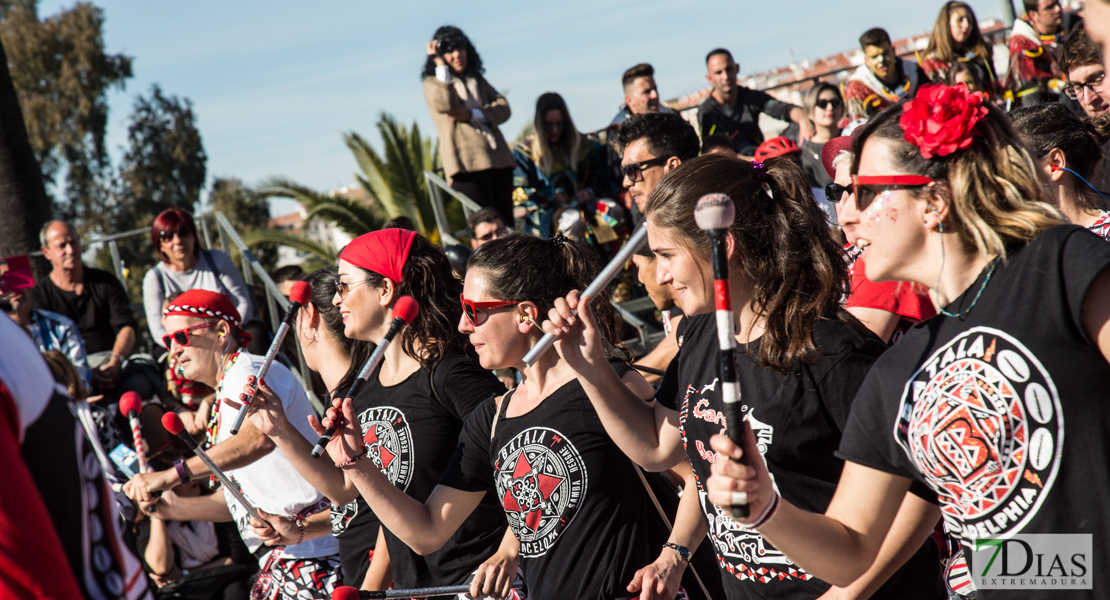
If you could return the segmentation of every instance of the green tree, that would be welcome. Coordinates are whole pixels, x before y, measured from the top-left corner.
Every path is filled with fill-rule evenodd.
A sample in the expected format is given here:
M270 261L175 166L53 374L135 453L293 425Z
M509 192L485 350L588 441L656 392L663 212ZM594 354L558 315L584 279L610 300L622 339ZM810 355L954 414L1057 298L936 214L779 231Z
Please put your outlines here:
M112 87L121 88L132 75L131 58L124 54L106 54L103 41L104 16L102 10L84 1L40 21L35 0L0 0L0 39L8 50L7 58L15 88L19 96L30 142L47 188L64 190L65 201L56 198L57 217L76 222L84 231L89 228L87 220L103 213L109 196L105 182L110 176L110 165L105 138L108 118L108 92Z
M246 236L249 232L266 230L271 216L268 202L254 193L237 178L216 178L210 188L208 203L212 210L224 214L232 224L236 226L241 236ZM277 258L276 248L271 245L259 245L253 252L268 272L276 266ZM230 252L234 261L241 268L238 252Z

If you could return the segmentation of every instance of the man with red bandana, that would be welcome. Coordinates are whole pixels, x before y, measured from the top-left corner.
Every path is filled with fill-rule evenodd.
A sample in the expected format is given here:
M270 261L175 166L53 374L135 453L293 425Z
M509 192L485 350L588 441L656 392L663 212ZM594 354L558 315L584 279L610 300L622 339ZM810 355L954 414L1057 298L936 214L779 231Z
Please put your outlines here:
M1058 100L1063 84L1063 76L1057 61L1065 36L1062 27L1062 11L1059 0L1023 0L1026 15L1014 22L1009 43L1010 67L1007 79L1007 85L1016 102L1024 107Z

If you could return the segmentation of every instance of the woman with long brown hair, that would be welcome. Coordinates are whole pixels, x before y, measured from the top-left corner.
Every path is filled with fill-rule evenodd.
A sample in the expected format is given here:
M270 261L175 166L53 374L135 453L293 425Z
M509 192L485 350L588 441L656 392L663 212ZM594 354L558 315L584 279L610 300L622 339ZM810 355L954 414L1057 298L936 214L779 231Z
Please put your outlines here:
M994 73L993 56L993 49L980 32L978 22L972 9L967 3L954 0L946 3L939 13L924 54L917 54L918 62L929 79L935 83L944 83L952 65L961 62L973 62L982 73L986 92L992 97L997 95L997 78Z
M871 564L907 488L924 483L936 492L947 531L970 553L1020 534L1082 534L1091 545L1084 564L1104 566L1110 529L1110 446L1106 434L1110 421L1106 384L1110 379L1110 246L1085 228L1067 223L1044 199L1037 163L1002 111L961 87L924 87L915 99L880 114L855 137L854 194L841 225L857 230L868 277L876 281L911 281L934 288L942 314L912 330L879 359L858 392L838 454L847 460L833 502L824 510L805 508L777 493L753 443L740 448L723 438L713 438L713 448L726 457L748 456L749 466L720 460L709 483L709 500L727 508L739 493L747 497L758 531L807 571L836 582L849 581ZM1058 598L1062 593L1030 572L1025 582L1050 589L983 589L982 583L997 583L1003 561L989 562L990 553L973 567L979 598ZM1064 592L1070 597L1101 598L1110 587L1107 570L1090 566L1083 570L1087 589Z
M689 461L698 477L699 495L684 495L683 502L698 502L719 559L728 597L816 597L829 591L830 585L797 568L766 541L705 500L704 483L718 457L709 447L710 437L726 428L717 355L719 351L708 236L696 226L693 214L699 198L710 193L725 193L735 202L737 219L729 230L729 276L740 358L738 363L746 420L773 473L776 489L801 505L827 507L844 463L834 455L856 391L884 344L859 324L839 304L848 284L847 267L798 166L789 159L770 159L765 163L749 163L720 154L692 159L662 179L649 198L646 212L650 245L657 258L657 279L675 289L688 318L677 366L665 376L651 407L625 392L600 351L595 311L575 292L557 301L544 330L562 335L556 347L575 370L610 435L633 460L652 471ZM941 597L937 549L927 537L939 518L936 508L915 494L928 495L923 489L905 495L897 533L891 536L882 559L849 590L882 598Z

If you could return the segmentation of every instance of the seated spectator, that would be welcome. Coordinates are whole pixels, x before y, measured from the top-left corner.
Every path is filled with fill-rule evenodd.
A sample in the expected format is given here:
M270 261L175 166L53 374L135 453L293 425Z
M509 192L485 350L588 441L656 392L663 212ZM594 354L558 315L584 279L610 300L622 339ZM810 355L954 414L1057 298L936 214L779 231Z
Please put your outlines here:
M508 101L485 79L482 60L466 35L457 27L445 26L437 29L433 40L426 44L426 60L422 74L425 99L438 133L440 156L445 173L452 188L471 198L480 205L498 210L507 224L512 222L512 173L513 163L511 151L498 126L508 120L511 113Z
M483 209L470 214L467 219L468 231L470 238L470 246L475 249L487 242L505 235L509 231L506 227L500 213L492 209Z
M608 127L613 128L619 128L631 116L644 114L673 111L660 103L658 90L654 78L654 70L651 64L645 63L640 63L626 70L622 76L622 84L625 96L624 101Z
M1063 75L1058 62L1058 56L1063 45L1065 33L1062 26L1063 14L1059 0L1023 0L1025 15L1014 22L1009 39L1010 64L1005 86L1013 96L1013 100L1021 106L1030 106L1046 102L1057 102L1063 86Z
M121 379L122 370L135 345L137 324L131 311L128 295L120 281L112 273L83 265L81 243L75 227L63 221L49 221L40 232L43 255L51 262L52 269L48 277L39 280L29 294L31 305L39 309L59 314L75 322L85 345L88 365L92 372L93 393L111 391L115 397L123 390L146 384L135 377L128 377L127 382Z
M84 343L75 323L63 315L32 307L30 299L25 296L26 288L9 289L5 286L0 286L0 308L29 334L34 341L40 352L59 351L71 362L79 375L85 390L92 388L92 373L89 367ZM28 263L27 271L30 275L30 267Z
M736 155L735 149L731 139L727 136L723 134L715 134L703 137L700 154L702 155L718 153L728 155Z
M713 84L713 92L698 106L698 121L701 137L723 134L732 139L735 150L742 156L751 156L764 138L757 121L761 112L782 121L797 123L801 140L809 140L813 134L813 129L801 108L775 99L762 91L754 90L738 85L737 78L739 68L728 49L716 48L707 55L706 62L708 72L705 78Z
M953 65L948 69L947 76L944 82L947 85L957 85L962 84L968 87L969 91L986 93L990 98L992 96L988 91L988 81L979 65L973 62L960 62Z
M578 240L592 242L600 247L618 241L624 224L624 211L611 199L619 195L620 190L609 175L607 148L598 141L579 132L576 128L563 98L555 92L542 94L537 101L533 133L517 145L513 152L516 165L514 181L517 204L527 210L523 231L547 238L559 231Z
M304 279L306 275L301 266L293 264L281 267L275 270L272 275L272 279L281 294L288 299L293 284Z
M1110 241L1110 211L1102 209L1110 200L1091 184L1104 162L1102 148L1110 136L1110 119L1102 117L1091 123L1085 122L1069 109L1058 103L1048 103L1032 107L1024 107L1011 113L1014 128L1031 151L1050 183L1046 200L1055 204L1072 223L1085 227Z
M862 250L854 245L858 237L854 229L843 229L847 243L844 248L849 265L851 291L846 300L845 309L889 345L896 343L915 324L935 316L936 310L927 291L920 285L894 281L877 283L867 279L865 265L859 259ZM850 137L837 137L827 143L823 149L822 158L828 174L834 178L834 183L828 186L826 197L834 203L837 211L845 210L845 203L856 202L851 189L851 170L853 159Z
M151 337L160 345L166 332L161 322L161 311L165 300L176 293L197 289L207 290L223 294L232 298L238 311L244 316L245 322L251 320L253 313L250 292L230 257L225 253L218 250L203 250L198 243L195 223L190 213L177 209L167 209L156 217L150 231L151 244L157 251L160 261L146 273L143 282L143 301Z
M982 36L974 11L967 3L960 1L949 1L942 8L938 16L923 55L918 53L917 60L927 78L934 83L950 82L951 69L957 65L970 63L976 66L975 71L982 76L980 89L992 97L997 96L997 78L994 74L992 46Z
M698 156L700 145L696 131L680 115L672 113L638 115L628 120L619 132L618 141L622 150L621 170L624 175L622 185L627 191L632 204L633 222L637 225L642 219L642 213L649 195L663 176L684 162Z
M645 243L631 258L637 269L637 278L644 286L656 309L660 311L665 337L649 352L636 360L633 366L647 367L656 371L665 371L677 355L682 342L678 334L678 325L685 316L676 300L676 293L671 285L659 285L656 275L656 259L654 254ZM649 383L655 384L662 380L662 376L648 371L640 371Z
M807 116L813 123L815 132L813 138L800 142L802 167L811 188L822 190L832 180L825 171L821 162L821 152L825 143L840 135L842 121L846 113L842 96L837 86L824 82L818 82L806 92L803 98L803 108Z
M850 122L843 133L847 134L885 108L904 99L913 97L919 85L928 82L916 61L904 60L897 57L888 33L883 28L874 28L867 31L860 37L859 42L864 54L864 64L855 70L843 87L843 94Z

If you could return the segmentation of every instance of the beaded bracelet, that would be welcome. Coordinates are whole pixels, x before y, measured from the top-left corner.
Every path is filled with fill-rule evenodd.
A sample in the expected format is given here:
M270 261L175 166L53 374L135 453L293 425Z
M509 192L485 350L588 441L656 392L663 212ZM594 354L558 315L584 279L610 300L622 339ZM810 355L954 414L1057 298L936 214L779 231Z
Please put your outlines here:
M364 448L364 452L347 461L340 463L335 463L335 467L339 468L343 468L349 466L353 464L359 460L368 457L368 448Z
M304 538L304 526L305 520L301 518L296 518L295 523L299 529L299 536L297 544L302 543Z
M764 526L772 520L776 514L781 502L781 496L776 492L770 502L756 521L746 527L755 531Z

